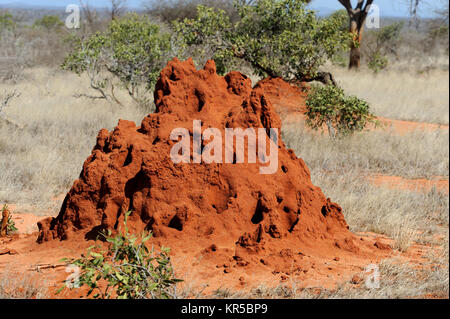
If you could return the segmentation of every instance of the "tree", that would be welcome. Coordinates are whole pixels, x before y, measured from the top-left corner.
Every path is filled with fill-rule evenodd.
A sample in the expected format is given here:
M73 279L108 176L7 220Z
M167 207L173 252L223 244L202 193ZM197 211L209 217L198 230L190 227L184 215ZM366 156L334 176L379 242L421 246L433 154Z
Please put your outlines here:
M441 1L444 3L442 5L442 9L440 9L436 10L436 14L438 15L438 19L444 24L448 25L449 23L449 2L447 1Z
M425 48L430 51L436 50L438 45L445 48L447 55L449 50L449 1L441 1L441 5L440 8L435 10L435 18L428 20L426 25L427 29L427 39L425 44Z
M418 12L418 8L421 1L419 0L408 0L409 5L409 9L410 17L409 26L410 26L414 25L416 29L417 29L419 25Z
M226 73L236 64L236 60L243 61L253 68L256 73L262 76L281 77L288 81L318 81L335 84L331 74L318 70L322 65L338 51L348 47L348 43L350 38L348 32L340 30L343 21L337 16L321 19L317 18L314 11L307 9L305 1L291 0L260 0L250 5L235 1L236 9L240 18L233 23L223 10L198 5L197 19L188 19L174 23L174 30L177 36L185 46L181 51L193 55L199 55L216 61L218 73Z
M383 27L373 32L375 39L374 43L372 45L368 45L368 67L376 73L384 69L388 66L389 61L387 56L389 55L397 57L397 48L400 41L400 36L403 26L403 22L397 22Z
M83 0L80 0L80 4L82 11L84 19L87 21L87 25L88 25L91 32L93 32L98 29L98 19L96 10L91 8L88 1L84 2Z
M90 79L92 88L101 94L95 98L102 98L122 104L115 98L113 82L107 75L112 75L128 92L131 98L141 105L148 105L146 93L152 90L160 71L167 62L170 49L170 34L161 31L159 26L151 22L147 17L134 14L130 14L122 18L113 20L105 32L98 32L86 39L77 39L74 50L65 57L63 68L79 74L86 72ZM107 89L111 89L111 93L107 93Z
M360 66L361 55L360 46L362 39L364 24L372 4L374 0L358 0L355 8L352 8L351 0L338 0L344 7L347 11L350 21L349 30L352 36L352 39L350 49L350 54L349 69L358 69Z
M10 31L14 29L16 25L16 24L13 17L10 13L6 12L0 12L0 33L6 30L8 30Z
M36 20L33 25L33 27L37 28L41 28L46 30L48 32L51 30L57 30L64 26L64 23L60 20L58 16L50 15L46 15L41 18Z
M117 17L124 13L125 9L126 11L126 6L127 0L110 0L111 4L111 20L113 20Z

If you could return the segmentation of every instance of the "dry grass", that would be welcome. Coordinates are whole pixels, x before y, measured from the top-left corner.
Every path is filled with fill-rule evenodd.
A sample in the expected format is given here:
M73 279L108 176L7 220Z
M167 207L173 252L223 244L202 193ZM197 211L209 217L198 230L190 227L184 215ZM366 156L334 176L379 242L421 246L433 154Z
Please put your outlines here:
M353 94L368 101L370 104L373 112L378 116L395 119L442 124L449 125L449 97L448 56L442 59L446 60L447 66L447 70L435 69L425 72L399 70L399 66L377 74L368 71L356 72L350 72L346 69L331 67L332 72L335 76L337 81L349 94Z
M449 166L449 133L442 130L433 132L415 131L404 136L400 136L386 129L379 129L375 131L363 132L355 135L333 140L325 135L312 134L305 129L302 123L289 123L284 125L282 130L283 138L288 147L293 148L298 156L303 158L311 169L323 171L338 172L377 173L402 176L412 178L438 176L448 176Z
M0 201L35 207L39 210L49 208L55 213L61 203L51 199L66 192L80 173L83 162L90 153L95 142L98 131L102 128L113 129L119 118L133 120L139 123L147 112L136 107L130 102L126 109L110 104L103 100L95 100L73 97L75 93L83 93L96 94L88 90L88 80L71 74L44 68L37 68L28 71L25 75L25 79L16 85L0 84L0 92L9 92L15 90L21 93L20 97L13 100L3 111L9 120L20 125L24 129L13 129L6 125L0 125L0 192Z
M46 291L45 284L35 276L29 274L25 274L19 275L8 269L0 275L0 299L37 299L46 298Z
M393 190L382 187L372 186L363 176L349 172L342 174L332 174L313 170L313 181L316 185L320 186L326 195L342 206L346 220L352 231L367 231L384 234L394 239L394 248L405 252L412 242L419 239L423 242L433 242L433 235L442 232L442 227L448 227L449 218L448 214L449 208L449 202L448 195L434 190L428 193L420 193L407 190Z

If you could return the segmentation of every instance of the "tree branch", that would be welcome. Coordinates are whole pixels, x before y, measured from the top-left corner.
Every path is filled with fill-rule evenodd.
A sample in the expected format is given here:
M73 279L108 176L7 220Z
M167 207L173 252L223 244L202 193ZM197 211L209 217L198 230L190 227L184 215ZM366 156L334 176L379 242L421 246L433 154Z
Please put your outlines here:
M351 5L351 1L349 0L338 0L347 10L351 10L352 9Z
M288 81L289 83L297 85L301 84L301 82L311 82L315 81L320 82L325 85L331 85L337 87L338 87L338 85L334 78L334 77L330 72L320 71L314 76L305 76L299 79L293 79Z
M373 0L367 0L366 5L365 4L364 8L361 13L361 23L364 23L367 16L369 12L371 6L373 2Z
M351 16L355 14L355 9L354 11L351 5L351 1L349 0L338 0L344 7L347 11L350 17Z
M314 76L312 77L306 77L302 79L302 81L307 82L317 81L322 83L325 85L331 85L336 87L338 86L336 81L335 81L334 77L330 72L320 71Z

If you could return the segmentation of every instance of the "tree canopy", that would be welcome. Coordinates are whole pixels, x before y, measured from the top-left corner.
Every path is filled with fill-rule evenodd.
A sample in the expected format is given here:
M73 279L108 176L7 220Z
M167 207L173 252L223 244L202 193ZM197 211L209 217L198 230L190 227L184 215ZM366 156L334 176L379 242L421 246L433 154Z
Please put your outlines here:
M223 10L198 5L198 14L196 19L186 19L174 23L174 30L185 49L189 48L198 54L210 56L216 61L219 72L224 73L230 70L235 59L241 59L248 63L258 75L265 76L281 77L287 80L312 81L322 77L318 68L337 52L348 47L350 37L347 31L343 31L341 27L345 18L341 15L333 15L327 18L318 18L313 10L306 9L306 1L288 0L261 0L249 5L235 0L235 4L239 17L238 21L232 22Z

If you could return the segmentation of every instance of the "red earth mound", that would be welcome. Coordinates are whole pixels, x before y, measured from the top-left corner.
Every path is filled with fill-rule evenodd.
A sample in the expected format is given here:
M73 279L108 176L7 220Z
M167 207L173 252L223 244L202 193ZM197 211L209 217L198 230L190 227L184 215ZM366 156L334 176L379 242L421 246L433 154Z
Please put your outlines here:
M285 81L281 78L272 78L270 77L260 81L255 87L263 89L265 97L269 100L277 113L283 118L294 115L303 117L306 110L306 103L307 93L309 88L307 83L299 83L299 85L293 85Z
M308 256L320 256L330 260L338 255L361 256L375 248L349 231L340 206L327 199L320 189L312 184L309 171L303 160L299 158L279 140L278 145L278 170L273 174L260 174L259 164L247 163L174 163L170 157L171 147L178 142L169 139L173 128L187 128L193 135L193 120L201 120L202 128L217 128L223 133L226 128L281 128L281 121L260 85L253 89L249 77L237 72L232 72L223 77L216 74L214 61L208 61L202 70L197 71L191 59L181 62L174 58L162 71L155 90L156 113L148 115L137 128L134 122L121 120L111 133L104 129L99 132L96 145L84 164L80 175L65 198L59 214L56 218L48 218L39 222L38 243L54 240L77 240L82 234L85 239L94 239L101 229L117 230L123 222L125 212L132 211L128 224L130 230L137 232L147 229L152 231L154 243L170 247L175 254L190 254L187 258L199 256L212 267L223 268L222 274L231 268L255 266L272 273L299 271L306 273L314 264Z

